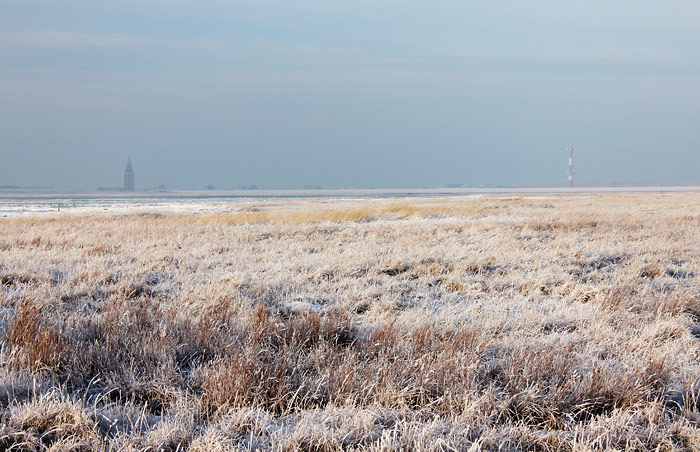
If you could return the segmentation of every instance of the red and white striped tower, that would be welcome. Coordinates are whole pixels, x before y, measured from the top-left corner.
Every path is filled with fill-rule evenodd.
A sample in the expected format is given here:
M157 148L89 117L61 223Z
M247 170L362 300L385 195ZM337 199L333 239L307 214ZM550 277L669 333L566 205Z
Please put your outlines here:
M568 147L569 158L568 175L568 186L573 188L573 146L570 144Z

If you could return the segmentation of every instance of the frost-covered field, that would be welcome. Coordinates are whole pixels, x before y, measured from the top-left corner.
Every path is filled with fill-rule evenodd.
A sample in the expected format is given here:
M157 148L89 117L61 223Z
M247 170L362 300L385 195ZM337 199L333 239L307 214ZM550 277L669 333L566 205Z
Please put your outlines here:
M699 415L700 369L700 195L694 193L636 194L514 195L459 198L356 200L250 200L203 212L65 212L0 219L0 385L1 447L34 450L688 450L700 449Z
M62 211L82 214L99 211L111 213L140 212L197 213L235 210L246 204L262 200L314 198L326 200L388 198L496 195L538 195L575 193L580 194L645 193L700 193L700 186L657 187L651 186L621 187L599 187L485 188L472 187L395 189L264 189L147 191L127 192L64 192L47 189L23 190L0 189L0 217L39 215Z
M62 212L82 215L96 212L111 213L157 212L170 213L199 213L204 212L227 211L239 205L255 201L256 200L240 197L223 196L219 198L199 195L187 196L166 196L135 194L131 196L101 196L92 194L83 196L64 194L59 196L51 195L0 195L0 217L33 216Z

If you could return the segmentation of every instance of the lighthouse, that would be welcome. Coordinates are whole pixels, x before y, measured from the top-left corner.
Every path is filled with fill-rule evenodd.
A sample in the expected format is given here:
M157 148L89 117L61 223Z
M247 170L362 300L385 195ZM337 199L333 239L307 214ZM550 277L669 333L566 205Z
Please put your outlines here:
M569 154L568 169L567 173L568 175L568 186L573 188L573 147L571 144L568 147L568 156Z

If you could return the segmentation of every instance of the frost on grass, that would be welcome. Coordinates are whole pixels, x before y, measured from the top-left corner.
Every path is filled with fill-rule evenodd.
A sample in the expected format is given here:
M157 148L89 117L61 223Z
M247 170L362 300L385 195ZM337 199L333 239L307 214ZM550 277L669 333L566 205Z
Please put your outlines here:
M695 194L639 195L588 195L344 201L312 200L231 204L230 213L211 215L59 215L1 220L0 244L0 448L20 450L507 450L694 450L699 449L700 337L700 204Z

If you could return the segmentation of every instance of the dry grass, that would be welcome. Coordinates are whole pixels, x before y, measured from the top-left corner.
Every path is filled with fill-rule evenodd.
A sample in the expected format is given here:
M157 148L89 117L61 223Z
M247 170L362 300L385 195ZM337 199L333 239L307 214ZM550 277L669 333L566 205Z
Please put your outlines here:
M227 215L128 214L61 215L0 220L0 253L0 448L19 450L314 450L697 450L700 391L700 197L693 194L444 198L388 200L299 200L233 203Z

